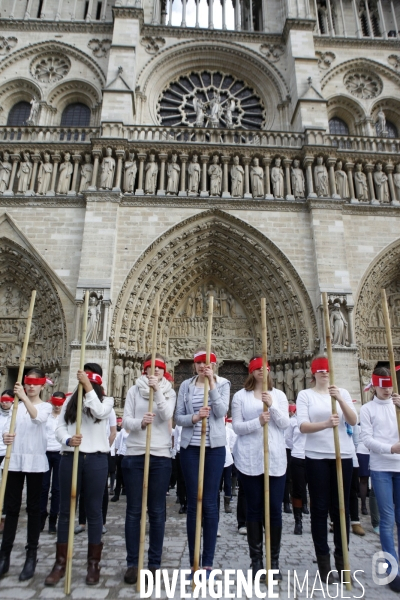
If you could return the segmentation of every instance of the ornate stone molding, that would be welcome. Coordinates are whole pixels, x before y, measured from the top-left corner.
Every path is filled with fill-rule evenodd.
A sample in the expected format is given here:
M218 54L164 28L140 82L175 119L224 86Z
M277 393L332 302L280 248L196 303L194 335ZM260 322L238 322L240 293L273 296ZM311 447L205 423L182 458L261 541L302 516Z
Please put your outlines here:
M348 92L359 99L373 99L377 97L381 94L383 87L382 79L374 73L355 68L345 74L343 82Z
M4 55L8 53L18 42L17 38L13 36L7 37L3 36L0 36L0 55Z
M399 72L400 70L400 55L397 55L393 54L388 57L388 62L395 70Z
M49 54L46 52L38 56L31 62L30 71L34 78L43 83L54 83L62 79L67 75L71 68L71 63L69 59L66 55L61 53L57 54Z
M337 74L356 71L363 73L378 75L388 78L399 86L400 86L400 73L397 73L388 67L372 59L360 58L352 59L341 63L329 71L321 80L321 89L324 89L328 82L332 80Z
M260 46L260 51L265 57L269 59L270 62L278 62L284 53L284 46L280 44L275 44L265 43Z
M325 70L329 69L336 58L336 56L333 52L327 51L323 52L319 51L316 51L316 56L318 59L318 65L320 69Z
M99 58L106 56L109 50L112 43L112 39L102 39L94 38L89 41L88 46L92 51L93 55Z
M1 29L8 31L31 31L50 32L83 33L92 33L97 35L101 33L112 34L114 25L111 21L105 23L101 21L84 22L82 21L49 21L38 19L15 20L1 19Z
M141 38L140 43L144 46L147 53L153 55L159 52L160 49L164 46L166 42L163 37L155 37L147 36Z
M11 197L5 197L0 195L0 207L19 207L24 206L29 207L68 208L84 208L86 205L86 199L83 197L75 197L59 196L43 197L39 196L33 197L29 197L18 195Z
M339 47L343 49L350 48L358 48L364 50L370 48L373 52L377 47L387 51L392 49L398 51L398 41L394 38L382 39L366 37L356 38L358 37L331 37L324 35L323 36L316 34L314 37L314 46L317 48L324 48L329 49L332 47Z
M184 28L177 26L169 26L145 24L140 32L145 36L161 36L167 38L183 39L187 40L189 38L198 40L199 38L205 40L217 42L218 41L228 41L250 43L258 44L265 43L277 44L282 43L282 36L277 34L273 34L258 32L236 31L217 29L210 30L205 28Z

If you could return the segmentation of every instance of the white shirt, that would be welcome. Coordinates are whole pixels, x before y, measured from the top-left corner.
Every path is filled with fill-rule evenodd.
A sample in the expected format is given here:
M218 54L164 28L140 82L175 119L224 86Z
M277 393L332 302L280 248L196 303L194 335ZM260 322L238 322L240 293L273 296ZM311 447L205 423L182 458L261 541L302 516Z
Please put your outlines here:
M227 423L226 428L226 437L227 441L225 446L226 452L224 468L232 465L234 461L232 454L232 451L237 438L237 436L234 432L232 428Z
M16 434L13 444L9 466L9 471L30 472L46 472L49 468L46 452L47 448L47 443L46 422L52 410L51 404L44 402L35 405L37 412L37 417L32 419L22 401L20 401L18 407L15 432ZM13 407L9 411L8 419L3 427L2 433L8 433L10 428L11 418ZM4 464L3 460L2 469Z
M290 449L292 457L301 459L305 459L305 447L306 439L307 435L301 433L299 428L297 419L297 415L295 413L290 419L289 427L285 431L285 437L286 447Z
M361 440L370 451L370 471L400 471L400 454L391 454L391 448L394 444L399 442L399 436L396 415L396 408L391 398L387 400L379 400L375 395L373 400L362 406L360 412L361 434Z
M297 418L299 429L304 422L315 423L322 422L328 420L332 414L332 402L329 394L320 394L311 389L299 391L296 403L297 411ZM310 433L306 434L305 453L306 457L317 459L335 459L335 452L333 428L328 428L314 433ZM341 407L337 401L336 405L339 418L339 427L338 425L341 458L353 458L354 445L352 440L352 436L347 433L344 416ZM347 390L339 388L342 398L351 408L356 413L352 400Z
M174 429L172 429L172 435L174 438L174 446L175 454L180 451L180 446L181 436L182 426L176 425Z
M5 456L7 446L4 444L2 435L3 431L3 429L8 419L9 411L5 411L0 408L0 456Z
M46 423L47 443L47 451L56 452L61 450L61 445L56 438L55 433L58 424L59 416L61 415L55 415L51 412L48 419Z
M120 432L118 432L115 442L115 450L117 455L125 455L126 453L126 441L129 434L128 434L124 428L122 428Z
M234 395L232 402L232 409L233 430L238 435L233 451L235 464L238 470L247 475L257 476L264 473L263 428L258 417L263 411L263 402L255 398L253 392L242 389ZM271 476L281 476L285 474L287 465L284 431L289 425L288 402L285 394L281 391L274 388L271 393L273 401L270 408L271 418L268 428L269 452L269 472Z
M92 453L96 452L109 453L109 442L107 434L107 426L110 413L113 407L114 402L113 398L104 396L102 403L93 389L83 396L83 408L91 408L92 417L86 414L85 410L82 411L82 421L81 426L82 442L79 447L79 451L85 453ZM62 451L67 452L73 452L74 448L66 445L67 439L72 437L76 432L76 423L65 423L65 412L70 399L68 399L63 405L56 431L56 438L62 445ZM96 424L95 419L101 419Z
M116 428L117 423L116 418L116 414L113 408L110 413L109 418L107 424L107 436L109 439L111 432L111 427L115 426Z

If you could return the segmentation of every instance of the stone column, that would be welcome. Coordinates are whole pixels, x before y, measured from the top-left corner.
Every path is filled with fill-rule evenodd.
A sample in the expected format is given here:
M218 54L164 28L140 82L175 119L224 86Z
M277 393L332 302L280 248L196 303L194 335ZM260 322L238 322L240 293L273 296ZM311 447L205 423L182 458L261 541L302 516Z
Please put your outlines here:
M249 166L251 158L247 156L243 158L244 170L244 198L251 198L251 200L253 196L250 192L249 169Z
M77 181L79 165L81 161L81 155L79 154L74 154L72 157L74 164L74 168L72 182L71 190L68 193L68 195L76 195L77 191L76 189L77 185Z
M348 322L349 342L352 347L355 343L354 339L354 332L353 315L353 311L354 307L352 306L347 306L348 314Z
M31 156L33 163L33 167L30 185L30 189L25 193L25 195L34 196L35 194L35 186L38 167L38 164L41 158L40 154L35 154Z
M139 163L139 170L138 187L135 193L135 195L144 195L143 183L144 167L144 161L146 158L146 153L138 153L137 156L140 162Z
M88 191L96 191L97 189L97 181L99 164L99 160L102 153L101 150L94 150L93 153L94 158L94 162L92 178L91 184L88 188Z
M385 170L387 174L388 178L388 182L390 193L391 198L392 200L391 204L394 205L399 205L400 203L396 198L396 194L394 186L393 177L394 165L391 163L387 163L385 167Z
M286 195L286 200L293 200L295 199L292 193L291 184L290 167L293 161L290 159L284 159L283 162L285 169L285 173Z
M328 170L329 174L329 181L331 197L336 199L340 199L340 195L337 194L335 178L334 167L336 163L336 158L331 157L327 159Z
M307 190L307 197L310 198L315 198L318 196L317 195L314 191L313 185L313 181L312 166L314 159L314 158L309 156L304 158L303 165L306 170Z
M271 158L269 157L263 157L263 164L265 168L264 175L264 183L265 195L265 199L273 199L274 197L271 193L270 172L270 168Z
M107 338L108 320L109 310L111 303L111 301L103 301L102 303L104 307L103 324L102 340L101 343L107 345Z
M157 195L160 196L164 196L166 195L165 182L165 167L166 161L168 157L167 153L159 153L159 158L161 162L160 171L159 190L158 188Z
M111 191L117 192L121 192L121 177L122 173L123 159L125 156L125 151L121 149L117 150L116 149L117 163L116 177L115 179L114 186Z
M364 168L367 173L368 184L370 195L371 200L370 203L373 204L380 204L379 199L378 201L375 197L375 191L372 173L374 169L374 165L369 163L367 164L366 164Z
M350 202L353 203L359 203L358 199L356 198L355 193L353 175L354 163L350 162L346 162L345 164L345 168L347 173L348 181L350 196Z
M226 155L222 155L221 160L223 164L223 178L222 197L225 198L229 198L232 196L231 195L228 188L228 166L230 159L230 157Z
M12 154L11 156L12 166L11 177L10 175L9 185L8 189L3 192L3 196L13 196L14 194L13 189L16 172L18 164L20 161L20 155L18 154Z
M202 154L200 157L202 164L202 173L201 186L200 197L207 197L209 196L209 192L207 190L207 166L209 159L209 155L207 154Z
M188 158L188 154L184 153L181 153L180 156L181 163L180 182L180 190L178 196L186 197L187 195L186 184L186 165Z
M83 301L76 301L75 312L75 328L73 344L80 344L81 340L80 341L80 336L81 312L81 308L83 304Z

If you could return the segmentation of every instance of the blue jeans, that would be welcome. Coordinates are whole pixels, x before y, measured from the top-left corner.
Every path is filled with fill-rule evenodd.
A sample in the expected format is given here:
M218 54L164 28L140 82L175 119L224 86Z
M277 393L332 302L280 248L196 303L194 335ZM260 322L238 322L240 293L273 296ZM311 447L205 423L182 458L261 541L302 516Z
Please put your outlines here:
M246 500L246 522L263 522L265 514L264 505L264 474L253 476L246 475L238 471L238 477L240 484L243 488ZM270 494L270 526L278 528L282 528L282 505L284 494L286 477L286 473L279 477L269 476Z
M397 562L400 554L400 472L372 471L371 469L370 473L373 487L378 505L380 518L380 538L382 550L389 553L396 558ZM396 523L398 536L398 548L399 554L396 553L393 530L395 522ZM390 563L388 570L390 573Z
M77 485L77 500L78 500L82 483L87 491L84 497L88 526L88 543L95 544L99 544L101 541L103 522L102 513L102 503L104 490L108 473L108 454L99 452L93 453L84 453L80 452L79 455ZM59 470L60 480L60 512L58 526L58 532L57 543L67 543L68 539L68 534L70 511L71 488L73 457L73 452L64 452L61 458Z
M148 568L160 568L164 536L166 513L166 494L168 490L172 467L170 458L150 455L148 490L149 540L148 561ZM125 486L127 504L126 511L125 531L128 567L138 566L143 484L144 462L144 454L134 456L123 456L122 464L123 479Z
M40 510L42 515L48 512L47 511L48 498L51 482L51 495L50 516L56 517L59 512L60 499L59 478L59 467L61 459L61 455L59 451L47 451L46 453L49 464L49 470L44 473L42 485L41 504Z
M205 458L202 511L203 537L202 567L213 567L218 527L218 494L225 461L225 446L214 448L206 447ZM187 499L187 531L189 547L190 565L193 567L196 524L196 516L200 446L189 446L185 449L181 447L180 452L181 465L186 485Z

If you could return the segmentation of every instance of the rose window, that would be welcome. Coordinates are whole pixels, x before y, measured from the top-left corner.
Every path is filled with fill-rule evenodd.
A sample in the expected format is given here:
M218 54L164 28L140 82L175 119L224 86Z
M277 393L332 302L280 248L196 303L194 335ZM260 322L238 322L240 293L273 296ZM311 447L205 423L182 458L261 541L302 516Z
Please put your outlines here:
M382 82L377 75L371 75L367 73L353 72L347 74L344 78L344 83L348 91L355 96L362 99L369 99L377 97L381 93L383 86Z
M41 82L46 83L52 83L60 80L67 75L71 67L71 64L69 60L66 56L49 56L47 55L39 57L32 62L31 67L31 72L34 77Z
M247 83L232 76L216 72L204 71L197 73L193 72L170 83L168 87L161 95L158 105L158 113L161 124L167 126L177 126L181 125L191 127L260 129L265 125L265 109L258 95L249 87Z

